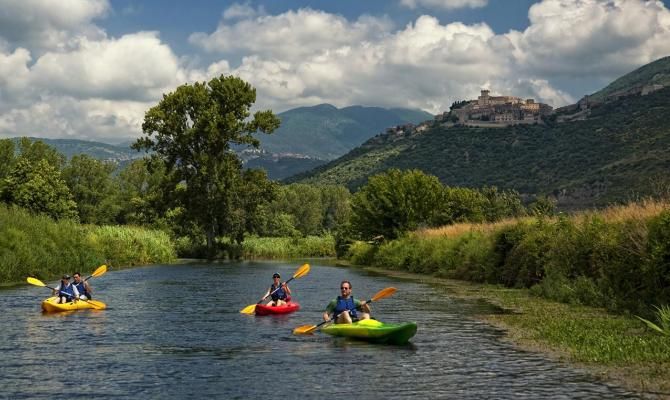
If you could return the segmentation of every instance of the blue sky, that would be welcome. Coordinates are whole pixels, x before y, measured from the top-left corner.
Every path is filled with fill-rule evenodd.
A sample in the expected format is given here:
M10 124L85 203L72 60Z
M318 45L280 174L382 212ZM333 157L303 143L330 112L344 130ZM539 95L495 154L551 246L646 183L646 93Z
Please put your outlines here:
M257 88L257 108L281 112L295 107L329 103L339 107L357 104L373 106L419 108L435 114L448 109L452 101L475 98L481 90L533 98L556 107L576 101L585 94L592 93L623 74L670 53L670 13L667 0L298 0L228 1L118 0L0 0L0 137L27 136L92 139L115 143L139 137L144 112L180 84L207 80L222 74L240 76Z

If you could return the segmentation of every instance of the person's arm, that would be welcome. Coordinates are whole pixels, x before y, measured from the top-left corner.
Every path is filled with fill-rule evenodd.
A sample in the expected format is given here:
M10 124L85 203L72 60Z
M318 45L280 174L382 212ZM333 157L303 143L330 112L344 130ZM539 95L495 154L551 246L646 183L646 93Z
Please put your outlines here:
M74 301L79 300L80 295L78 290L76 286L77 285L72 285L73 292L74 296Z
M55 289L53 290L53 294L54 296L58 296L60 295L60 291L61 285L59 285L61 284L57 285Z
M371 312L370 309L370 308L366 301L355 300L356 308L361 311L369 314Z
M332 318L330 318L330 314L333 313L336 305L337 300L335 299L336 300L332 300L328 305L323 315L323 316L324 321L328 321Z
M88 294L92 295L92 289L90 285L87 281L84 281L84 286Z
M271 292L271 288L269 287L267 291L265 293L261 298L261 302L262 301L269 296Z
M285 283L282 284L282 285L287 295L291 295L291 291L287 284Z

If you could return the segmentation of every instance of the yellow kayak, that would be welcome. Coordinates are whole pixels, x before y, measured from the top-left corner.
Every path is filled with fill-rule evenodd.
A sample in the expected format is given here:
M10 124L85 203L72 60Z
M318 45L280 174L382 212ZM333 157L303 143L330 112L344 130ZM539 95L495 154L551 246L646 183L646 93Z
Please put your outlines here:
M42 309L46 312L53 312L70 311L84 309L97 309L101 310L106 308L106 304L100 301L92 300L81 300L74 302L70 302L61 304L57 303L59 297L54 297L46 298L42 303Z

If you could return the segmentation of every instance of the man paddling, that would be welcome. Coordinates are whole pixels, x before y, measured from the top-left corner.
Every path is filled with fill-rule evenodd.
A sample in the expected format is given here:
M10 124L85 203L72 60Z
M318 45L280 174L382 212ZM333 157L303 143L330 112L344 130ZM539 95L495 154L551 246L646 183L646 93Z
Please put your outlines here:
M331 320L331 315L332 313L336 324L347 323L351 323L359 320L370 319L370 308L366 301L355 300L352 294L352 286L350 282L346 280L343 280L340 285L341 295L331 301L328 305L323 315L324 322Z
M92 289L89 283L81 278L81 275L78 271L73 274L74 281L73 285L75 286L79 293L79 299L88 300L92 299Z

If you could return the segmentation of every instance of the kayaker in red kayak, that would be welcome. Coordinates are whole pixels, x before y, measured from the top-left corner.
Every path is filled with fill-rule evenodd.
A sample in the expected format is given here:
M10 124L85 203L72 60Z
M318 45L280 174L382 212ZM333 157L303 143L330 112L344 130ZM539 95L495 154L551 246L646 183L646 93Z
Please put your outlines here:
M355 300L352 294L352 286L350 282L346 280L343 280L340 285L341 295L331 301L328 305L323 315L324 322L331 320L331 314L333 314L333 318L336 318L335 323L339 324L344 323L351 323L360 320L370 319L370 308L366 301Z
M273 283L263 297L263 299L271 295L271 301L266 305L271 306L280 306L285 304L290 301L291 290L286 283L280 282L281 277L279 273L273 273Z

